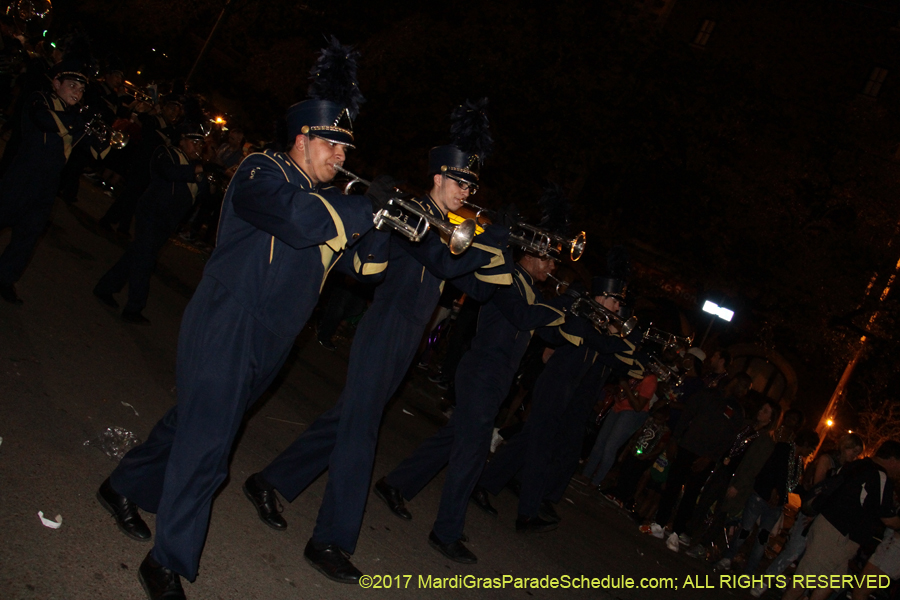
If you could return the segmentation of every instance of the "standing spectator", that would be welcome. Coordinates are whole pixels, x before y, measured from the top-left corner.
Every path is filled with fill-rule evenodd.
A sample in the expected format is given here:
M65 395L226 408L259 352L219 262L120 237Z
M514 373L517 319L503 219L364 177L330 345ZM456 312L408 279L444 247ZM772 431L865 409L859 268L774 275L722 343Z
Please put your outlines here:
M772 454L755 479L753 490L744 507L740 534L732 543L722 558L716 565L716 569L727 569L731 567L732 561L758 521L759 530L743 572L749 576L754 573L763 555L770 534L782 515L789 494L799 486L803 468L803 459L815 450L819 442L819 437L814 431L808 430L798 434L795 441L777 443Z
M664 450L667 444L671 433L666 424L669 414L669 406L662 406L653 410L651 416L639 430L633 436L619 460L621 464L619 475L615 487L603 496L621 507L631 502L640 480L645 473Z
M864 444L861 438L856 434L851 433L842 437L835 452L823 453L814 463L812 480L807 487L812 488L826 479L835 476L846 465L857 459L864 450ZM790 532L790 537L776 558L765 571L765 575L779 576L790 564L799 559L805 550L807 539L807 527L812 521L812 517L807 517L801 509L798 513ZM752 588L751 595L758 598L767 590L766 584Z
M846 465L843 469L844 484L832 493L810 527L807 539L806 553L797 568L795 575L841 575L847 573L847 563L857 552L861 544L869 543L873 537L881 535L885 526L895 529L900 528L900 519L893 510L893 480L900 478L900 442L891 440L883 443L872 458L865 458ZM783 600L799 600L804 594L805 589L798 580L793 580L795 584L784 593ZM823 587L811 590L811 600L824 600L835 590Z
M599 486L615 462L620 447L642 424L647 418L651 401L655 395L658 381L656 375L646 371L642 379L629 378L619 386L612 410L605 419L593 448L585 463L582 475L591 478L591 485Z
M672 464L665 492L661 499L656 521L661 527L667 524L676 505L683 485L684 493L673 522L672 530L679 535L679 541L687 546L691 541L684 530L693 513L697 499L716 461L726 452L738 433L745 425L741 400L749 392L751 385L750 377L744 373L739 373L730 380L727 385L696 394L688 403L680 421L673 433L674 444L670 444L668 455Z
M732 359L730 353L726 350L718 350L709 358L709 367L708 371L702 378L704 385L708 388L716 388L719 384L728 374L727 370L731 363Z

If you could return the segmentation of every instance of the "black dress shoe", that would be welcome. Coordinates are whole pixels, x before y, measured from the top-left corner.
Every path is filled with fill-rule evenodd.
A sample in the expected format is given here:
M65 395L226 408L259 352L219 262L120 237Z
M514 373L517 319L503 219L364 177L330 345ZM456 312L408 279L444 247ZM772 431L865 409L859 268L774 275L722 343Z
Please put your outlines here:
M187 600L180 581L180 576L173 571L161 565L148 554L139 567L139 580L149 599L150 600Z
M122 320L128 323L147 326L150 325L150 320L143 316L140 311L123 311L121 315Z
M442 543L433 531L429 535L429 545L437 550L446 557L456 562L466 564L477 564L477 557L471 551L467 549L461 540L458 540L449 544Z
M520 516L517 518L515 526L518 533L536 533L552 531L558 527L558 523L553 522L543 519L539 516L529 517Z
M281 515L282 508L277 498L274 488L260 481L260 477L257 473L249 477L245 482L242 489L247 499L251 501L258 513L259 518L267 525L276 530L283 531L287 528L287 523Z
M137 506L127 498L117 493L111 486L109 477L101 485L96 496L101 505L114 516L118 528L128 537L137 541L150 541L151 533L148 527L139 514Z
M98 292L96 288L93 291L94 296L103 304L108 307L112 309L118 309L120 304L116 301L111 293L104 293Z
M542 501L539 509L538 516L547 521L555 523L560 523L561 518L556 511L554 506L554 504L547 500Z
M406 509L403 497L399 489L389 485L383 477L374 485L374 491L377 496L384 501L393 514L405 520L411 520L413 515Z
M4 300L10 303L17 305L22 305L23 301L18 296L15 289L14 285L10 284L0 284L0 296Z
M476 487L473 491L470 497L470 501L486 513L494 517L498 517L498 511L491 505L487 491L481 487Z
M358 584L362 574L349 560L342 550L336 545L331 544L320 546L310 539L304 551L304 556L311 565L328 578L336 582L354 584Z

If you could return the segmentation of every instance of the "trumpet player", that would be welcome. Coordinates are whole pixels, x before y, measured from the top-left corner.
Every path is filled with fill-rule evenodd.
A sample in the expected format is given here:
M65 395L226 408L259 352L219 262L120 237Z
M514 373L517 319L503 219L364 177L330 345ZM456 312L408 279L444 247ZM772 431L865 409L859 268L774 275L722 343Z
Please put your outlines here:
M182 123L178 129L179 138L177 146L159 146L150 163L151 183L140 199L137 212L135 237L117 263L110 268L96 284L93 293L105 305L114 310L120 307L113 295L120 292L128 283L128 300L121 315L123 322L148 326L151 322L141 313L147 303L151 276L161 249L196 202L202 202L210 192L200 159L205 135L198 123Z
M74 57L67 57L53 67L51 74L52 92L33 91L22 114L21 130L22 134L21 145L0 184L0 230L11 227L12 233L10 241L0 257L0 298L14 304L22 304L14 285L22 276L48 222L62 172L75 147L90 144L96 153L100 145L97 141L84 135L85 119L78 109L87 81L84 61Z
M495 287L513 282L501 248L507 247L508 228L489 225L465 253L454 257L445 243L433 231L417 243L411 243L397 235L392 236L389 266L384 281L376 288L372 304L360 322L351 347L346 384L335 406L318 417L290 446L261 471L249 477L243 489L266 524L281 531L288 525L279 513L274 490L291 502L327 468L329 475L315 528L303 554L309 563L328 578L341 583L357 584L362 574L347 557L355 552L370 484L378 432L384 407L400 385L411 363L426 326L436 306L445 280L452 280L454 285L479 300L486 300ZM431 149L429 156L430 192L416 201L421 209L437 219L447 220L447 213L459 209L463 201L478 188L480 164L487 153L490 140L484 101L462 105L454 111L452 132L461 131L470 135L454 136L453 143Z
M568 312L562 333L569 343L556 348L534 386L531 414L524 428L500 448L481 474L471 498L476 505L490 515L497 516L498 512L490 503L488 493L495 495L516 478L520 485L516 531L524 534L551 531L558 526L559 517L545 500L552 491L555 471L567 446L567 442L584 430L582 421L574 432L568 427L572 424L566 417L581 381L597 360L606 361L623 370L632 370L639 376L639 367L631 357L635 345L619 336L598 332L587 319ZM594 277L591 292L594 300L613 312L617 311L625 291L625 279L611 277Z
M480 311L477 330L469 351L462 357L456 372L456 407L449 422L392 471L376 483L374 490L396 516L408 520L413 517L405 506L405 501L412 500L446 465L447 469L439 510L429 537L429 544L449 559L466 564L477 563L477 558L463 543L463 530L468 502L489 453L494 421L501 403L507 395L520 362L535 330L560 326L566 317L560 306L545 302L537 285L545 281L556 268L552 258L522 253L515 266L513 285L498 289Z
M388 246L373 244L363 253L353 256L373 225L373 203L369 198L336 194L326 186L345 157L343 148L354 143L352 123L362 99L356 80L356 53L333 38L316 65L308 99L289 108L286 115L286 150L252 154L240 165L224 198L218 241L184 315L179 336L176 371L178 403L158 422L145 442L128 453L98 491L99 503L112 513L120 530L134 540L149 541L152 535L137 508L157 513L155 544L139 568L139 578L150 600L183 600L185 596L180 577L195 580L208 528L213 496L227 477L229 456L244 414L271 384L317 302L326 275L345 255L351 258L346 269L376 277L383 270Z

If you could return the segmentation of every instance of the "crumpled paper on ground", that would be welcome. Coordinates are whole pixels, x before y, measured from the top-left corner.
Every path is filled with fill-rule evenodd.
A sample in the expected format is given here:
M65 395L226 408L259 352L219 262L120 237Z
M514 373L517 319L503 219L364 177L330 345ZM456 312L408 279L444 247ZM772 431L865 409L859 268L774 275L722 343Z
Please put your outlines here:
M673 532L666 540L666 547L670 550L675 552L679 552L679 543L678 534Z
M51 520L44 517L44 513L39 510L38 515L43 525L49 528L54 529L59 529L62 523L62 519L61 515L57 514L55 520Z
M97 436L84 442L85 446L97 447L108 456L120 461L129 450L141 444L141 440L136 437L134 433L121 427L116 426L108 428Z

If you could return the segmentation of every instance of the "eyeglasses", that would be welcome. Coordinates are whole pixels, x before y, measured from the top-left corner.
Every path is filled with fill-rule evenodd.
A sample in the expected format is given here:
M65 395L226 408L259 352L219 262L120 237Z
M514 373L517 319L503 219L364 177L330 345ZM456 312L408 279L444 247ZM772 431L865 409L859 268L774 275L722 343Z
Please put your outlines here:
M463 180L454 176L444 174L446 177L454 181L462 191L468 191L471 195L475 195L478 189L477 184L470 183Z

